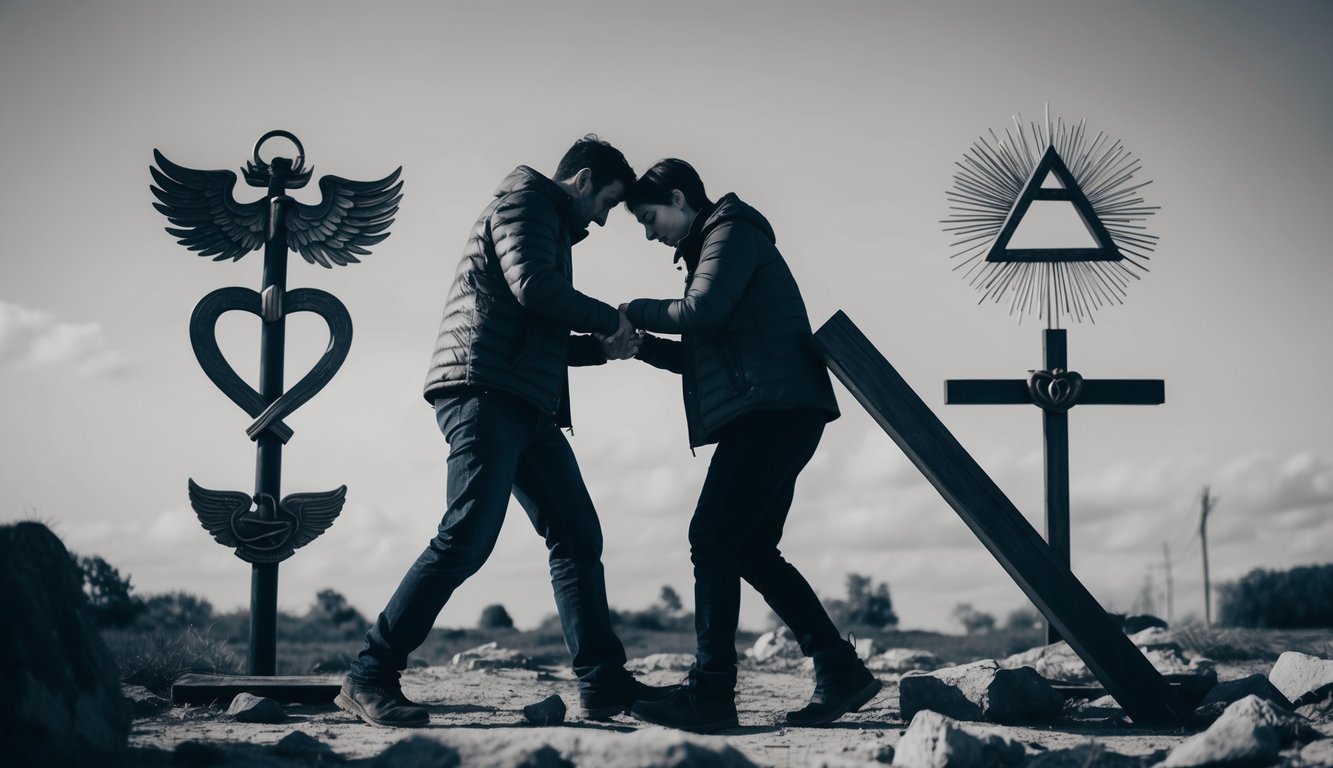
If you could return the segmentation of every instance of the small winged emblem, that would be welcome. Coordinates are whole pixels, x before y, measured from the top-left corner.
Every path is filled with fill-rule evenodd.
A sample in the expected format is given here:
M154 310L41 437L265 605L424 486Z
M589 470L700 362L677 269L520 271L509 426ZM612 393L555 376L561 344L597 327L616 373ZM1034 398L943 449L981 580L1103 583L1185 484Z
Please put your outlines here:
M155 148L151 190L158 201L153 206L174 225L165 229L182 245L216 261L237 260L265 244L274 211L267 198L239 204L232 195L238 176L230 170L201 171L174 164ZM401 167L378 181L361 182L330 175L320 178L319 185L323 198L318 204L304 204L284 195L272 200L289 206L284 218L286 243L310 263L330 268L359 262L358 256L369 255L369 247L387 238L402 197ZM279 171L290 189L305 185L311 171L302 169L303 158L294 167L289 159L278 157L271 166L252 163L243 169L249 184L261 186L268 173Z
M290 557L295 550L311 542L329 528L343 508L347 489L345 485L331 491L288 495L278 503L265 493L254 497L241 492L212 490L199 486L191 478L188 482L189 499L204 528L222 545L235 548L237 557L250 563L277 563Z

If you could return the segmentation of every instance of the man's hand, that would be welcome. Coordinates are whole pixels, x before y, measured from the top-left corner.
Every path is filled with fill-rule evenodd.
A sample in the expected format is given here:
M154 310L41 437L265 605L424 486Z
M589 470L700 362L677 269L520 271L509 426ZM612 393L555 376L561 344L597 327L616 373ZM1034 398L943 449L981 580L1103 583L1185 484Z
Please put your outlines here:
M616 332L609 336L597 335L604 353L608 359L626 359L633 356L638 352L642 339L641 335L636 332L633 326L623 312L620 312L620 325Z

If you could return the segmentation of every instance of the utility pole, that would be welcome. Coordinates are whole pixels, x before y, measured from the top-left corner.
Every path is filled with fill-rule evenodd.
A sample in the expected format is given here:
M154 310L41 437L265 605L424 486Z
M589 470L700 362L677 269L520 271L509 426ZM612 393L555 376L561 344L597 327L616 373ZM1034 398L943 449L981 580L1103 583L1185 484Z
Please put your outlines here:
M1204 607L1205 611L1205 629L1211 629L1211 598L1206 530L1207 519L1213 505L1217 501L1210 496L1209 487L1205 486L1202 493L1201 502L1201 513L1200 532L1203 568Z
M1162 544L1163 549L1166 589L1167 620L1169 624L1174 624L1174 609L1173 586L1169 545L1165 540Z

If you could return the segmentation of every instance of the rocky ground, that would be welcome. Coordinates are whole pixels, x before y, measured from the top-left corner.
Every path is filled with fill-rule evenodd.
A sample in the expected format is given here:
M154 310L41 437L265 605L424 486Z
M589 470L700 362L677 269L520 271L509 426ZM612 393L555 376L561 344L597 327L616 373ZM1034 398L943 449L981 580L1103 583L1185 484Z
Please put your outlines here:
M1203 723L1180 729L1149 729L1133 726L1111 699L1072 701L1046 723L1019 726L953 721L941 716L905 721L899 695L901 670L883 669L911 657L908 653L877 655L885 690L866 707L828 728L790 728L781 723L784 711L803 704L814 684L800 661L779 653L747 660L741 674L738 704L741 727L718 736L697 737L646 725L625 716L610 723L587 722L579 716L575 683L564 670L531 668L515 657L495 664L462 657L453 665L409 670L402 683L406 695L430 707L431 723L423 729L395 730L369 726L332 706L287 705L283 723L246 723L226 714L226 701L219 708L172 706L136 718L130 740L138 764L308 765L347 761L368 765L599 766L651 767L708 765L747 766L1001 765L1061 766L1163 765L1333 765L1333 726L1327 701L1302 709L1300 735L1282 735L1282 744L1259 745L1269 755L1228 762L1191 757L1182 746L1203 730ZM646 683L665 684L679 681L689 657L663 656L632 662ZM569 708L560 726L530 725L522 707L558 695ZM1272 663L1211 665L1220 683L1270 671ZM1014 658L1049 672L1072 662L1066 652ZM972 744L966 737L984 737L991 733L989 746ZM1237 729L1224 718L1213 731ZM1198 670L1205 660L1191 659L1182 661ZM1274 717L1267 708L1250 718ZM929 664L927 655L908 664ZM1248 741L1235 749L1255 749Z

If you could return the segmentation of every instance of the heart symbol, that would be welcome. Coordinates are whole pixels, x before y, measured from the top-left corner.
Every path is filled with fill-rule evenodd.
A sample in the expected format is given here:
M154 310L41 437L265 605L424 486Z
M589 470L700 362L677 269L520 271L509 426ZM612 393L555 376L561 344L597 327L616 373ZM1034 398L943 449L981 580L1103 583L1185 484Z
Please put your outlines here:
M1039 370L1030 372L1027 384L1030 395L1034 403L1046 410L1054 412L1065 412L1077 403L1083 383L1083 377L1078 373L1057 368L1052 371Z
M261 294L247 288L229 287L212 291L197 304L190 321L190 338L196 357L204 371L217 387L248 414L256 419L246 430L252 441L268 429L285 445L294 432L282 421L330 382L349 352L352 335L351 318L344 305L334 296L318 289L302 288L287 292L282 298L282 311L287 312L311 311L324 319L330 331L329 346L310 371L272 403L267 403L262 395L243 380L226 360L216 340L216 322L227 311L247 311L264 318Z

